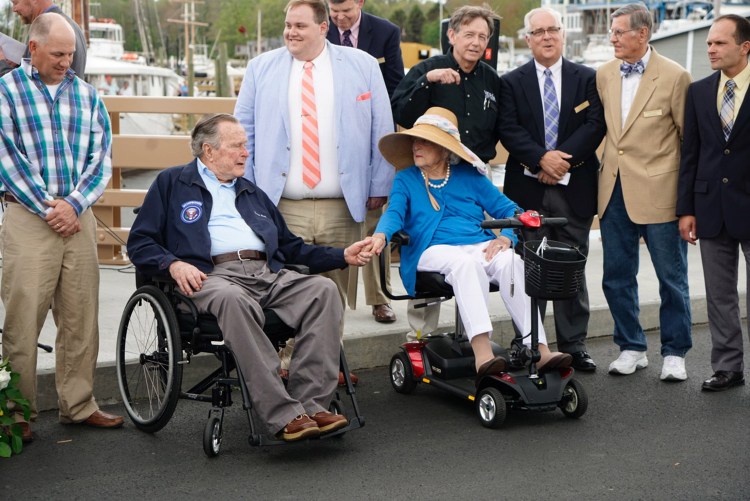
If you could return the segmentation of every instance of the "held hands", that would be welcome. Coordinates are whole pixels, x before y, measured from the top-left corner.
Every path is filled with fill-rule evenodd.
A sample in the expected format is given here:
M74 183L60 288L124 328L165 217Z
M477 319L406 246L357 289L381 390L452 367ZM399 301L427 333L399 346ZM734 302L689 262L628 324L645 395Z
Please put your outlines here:
M356 242L344 249L344 259L349 265L356 266L363 266L369 263L373 255L372 249L373 245L373 241L372 237L368 237L363 240Z
M425 75L428 81L432 83L449 84L460 84L461 78L459 74L456 70L448 68L441 69L435 69L430 71Z
M542 170L539 174L538 178L540 183L552 185L556 184L567 173L570 168L570 164L568 160L572 159L572 155L566 153L558 150L551 150L544 154L539 163Z
M492 260L499 252L503 252L511 248L512 244L511 240L507 237L501 235L497 238L488 242L488 245L483 250L485 257L488 262Z
M383 233L374 233L371 238L372 242L372 246L371 251L374 254L379 256L387 244L385 234Z
M696 234L696 220L695 216L690 215L680 216L679 220L678 225L681 238L690 244L695 245L697 241Z
M170 264L169 269L170 274L177 284L180 291L187 296L192 296L194 292L201 291L203 281L207 279L207 275L193 265L183 261L175 261Z
M46 205L52 208L45 217L45 220L51 229L63 237L70 237L81 230L80 222L77 214L74 208L67 202L61 199L44 201Z

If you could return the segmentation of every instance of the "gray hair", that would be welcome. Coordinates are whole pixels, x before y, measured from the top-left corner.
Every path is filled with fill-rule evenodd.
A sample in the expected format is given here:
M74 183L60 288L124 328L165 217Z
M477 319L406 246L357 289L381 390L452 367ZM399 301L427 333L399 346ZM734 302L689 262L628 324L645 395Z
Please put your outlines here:
M470 23L477 18L481 18L485 20L488 26L489 32L489 36L492 36L494 31L494 21L501 18L486 3L481 6L474 6L468 5L458 8L452 15L449 22L449 28L458 33L463 25Z
M221 140L219 132L219 125L222 123L232 123L239 124L237 118L230 114L224 113L204 115L195 126L191 134L191 150L194 157L199 158L203 153L203 145L206 144L217 150L221 145Z
M541 7L530 10L524 17L524 29L528 34L531 30L531 18L535 15L544 12L549 14L553 16L556 23L559 27L564 29L561 13L558 11L549 7Z
M53 28L55 28L57 24L64 23L72 36L75 40L75 33L65 17L57 13L50 12L48 13L44 13L36 17L30 26L29 33L29 40L37 42L39 44L46 44L49 35Z
M651 13L643 3L633 3L620 8L611 14L612 19L625 15L630 15L630 29L637 30L646 27L648 31L648 38L651 38L653 27L653 19Z

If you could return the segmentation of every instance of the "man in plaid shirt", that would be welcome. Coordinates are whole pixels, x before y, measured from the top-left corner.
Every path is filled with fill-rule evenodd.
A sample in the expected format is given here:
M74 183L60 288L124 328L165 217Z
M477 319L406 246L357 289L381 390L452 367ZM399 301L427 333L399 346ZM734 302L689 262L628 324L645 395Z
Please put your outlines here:
M15 370L21 374L20 390L31 401L32 421L36 416L36 343L51 303L58 330L56 345L56 382L59 405L59 420L63 423L84 423L99 427L119 427L124 419L100 412L93 396L93 377L98 351L98 300L99 278L95 239L96 223L90 208L101 195L111 175L111 133L108 115L94 88L75 76L70 67L75 48L74 31L64 17L53 12L38 16L31 25L29 46L31 58L23 60L21 66L0 78L0 181L5 192L6 209L1 232L3 263L1 295L6 311L3 329L3 356L9 358ZM33 439L28 423L21 423L25 442Z

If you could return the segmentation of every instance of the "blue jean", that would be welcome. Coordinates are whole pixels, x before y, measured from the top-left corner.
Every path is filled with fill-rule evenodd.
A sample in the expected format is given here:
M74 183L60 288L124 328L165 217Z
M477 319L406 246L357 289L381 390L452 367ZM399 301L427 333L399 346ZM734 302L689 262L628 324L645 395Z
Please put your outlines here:
M614 342L623 350L646 351L647 347L645 335L639 321L639 308L637 276L639 265L639 238L644 237L659 283L659 291L661 300L660 313L661 356L675 355L683 357L692 346L691 333L691 316L687 269L687 243L680 238L677 221L655 224L635 224L630 220L625 207L619 177L600 225L602 238L604 271L602 285L615 324Z

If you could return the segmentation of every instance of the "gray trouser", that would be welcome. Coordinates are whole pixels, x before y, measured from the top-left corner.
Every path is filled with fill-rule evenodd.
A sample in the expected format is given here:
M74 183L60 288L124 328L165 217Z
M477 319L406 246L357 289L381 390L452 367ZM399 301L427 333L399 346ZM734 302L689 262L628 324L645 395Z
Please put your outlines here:
M193 299L199 311L208 312L217 317L225 342L235 356L256 412L271 432L276 433L297 416L304 413L313 414L327 409L337 384L338 360L340 350L339 331L343 310L336 286L330 279L315 275L309 276L286 270L273 274L264 261L234 261L217 265ZM295 330L296 347L289 371L289 380L286 390L279 376L280 363L274 347L262 330L264 319L263 308L273 309L284 322Z

